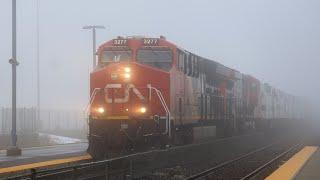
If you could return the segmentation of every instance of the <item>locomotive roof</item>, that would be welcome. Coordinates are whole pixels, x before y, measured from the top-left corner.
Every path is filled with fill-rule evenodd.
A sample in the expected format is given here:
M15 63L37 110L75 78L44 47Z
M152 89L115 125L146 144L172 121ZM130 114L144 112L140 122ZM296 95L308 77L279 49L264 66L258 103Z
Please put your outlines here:
M252 80L260 83L260 80L251 75L246 74L242 73L239 71L232 68L226 66L214 60L209 59L195 54L169 41L163 36L157 37L157 38L145 36L136 35L132 36L127 36L125 37L119 36L115 39L128 39L132 40L151 39L160 39L164 41L172 46L176 47L179 50L197 57L200 62L200 67L201 65L206 74L212 75L213 73L213 68L217 74L230 78L230 80L242 79L242 77L251 79ZM108 41L100 46L98 51L103 50L101 49L111 41ZM268 85L274 89L277 89L273 87Z

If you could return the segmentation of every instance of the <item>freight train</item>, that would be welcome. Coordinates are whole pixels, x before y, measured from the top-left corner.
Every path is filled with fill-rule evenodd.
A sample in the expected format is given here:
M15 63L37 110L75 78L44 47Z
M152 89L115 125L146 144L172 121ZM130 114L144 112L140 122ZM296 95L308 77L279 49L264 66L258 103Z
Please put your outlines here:
M260 81L252 76L244 74L215 61L205 58L179 47L162 36L158 38L135 37L117 37L101 45L97 51L98 61L90 76L90 101L89 132L88 136L89 144L88 151L95 159L105 158L112 153L118 153L147 146L151 147L161 147L171 144L182 144L191 143L197 140L231 135L247 131L251 129L260 129L271 128L280 121L300 118L300 104L297 98L280 90Z

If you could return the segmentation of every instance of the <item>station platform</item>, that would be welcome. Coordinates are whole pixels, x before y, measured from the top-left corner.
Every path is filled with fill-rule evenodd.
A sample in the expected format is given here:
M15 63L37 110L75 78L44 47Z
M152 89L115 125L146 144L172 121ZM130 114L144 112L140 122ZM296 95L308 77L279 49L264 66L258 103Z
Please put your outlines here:
M88 144L86 143L76 143L72 144L68 144L51 146L41 147L30 148L22 149L22 156L13 156L7 157L5 151L0 151L0 175L4 173L11 173L17 171L26 170L26 169L43 167L47 166L73 162L83 160L87 160L92 158L86 153L86 151Z
M320 179L320 148L317 146L307 146L297 153L270 175L265 179L268 180L293 180L291 179L298 180L316 180Z

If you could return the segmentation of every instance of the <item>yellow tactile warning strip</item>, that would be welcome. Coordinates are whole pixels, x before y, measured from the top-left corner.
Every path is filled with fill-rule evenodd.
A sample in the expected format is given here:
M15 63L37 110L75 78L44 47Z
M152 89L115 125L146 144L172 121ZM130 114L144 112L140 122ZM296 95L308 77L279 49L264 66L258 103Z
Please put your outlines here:
M294 177L299 171L307 161L313 154L319 148L315 146L307 146L297 153L290 159L284 164L278 168L278 169L265 179L266 180L290 180L294 178Z
M15 172L21 171L34 168L38 168L50 166L69 163L85 160L87 160L91 159L91 156L89 155L84 155L82 156L71 157L69 158L59 159L34 163L22 165L9 167L5 168L0 168L0 174L10 173Z

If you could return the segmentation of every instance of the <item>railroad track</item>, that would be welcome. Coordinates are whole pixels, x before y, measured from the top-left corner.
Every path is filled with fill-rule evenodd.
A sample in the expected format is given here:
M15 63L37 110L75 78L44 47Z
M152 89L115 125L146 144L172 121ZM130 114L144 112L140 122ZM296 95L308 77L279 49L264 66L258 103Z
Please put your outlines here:
M260 150L270 148L272 145L264 146L271 143L277 136L271 138L262 134L252 135L236 136L228 138L216 140L212 142L189 145L160 150L154 150L146 152L133 154L124 156L101 161L83 163L69 166L47 169L32 169L19 176L6 178L9 179L78 179L137 179L141 178L148 179L170 179L168 176L161 174L163 171L158 174L164 178L162 178L154 174L158 172L157 169L164 169L168 167L184 166L189 170L179 176L181 180L195 173L210 167L210 163L217 163L222 162L228 159L237 157L258 147L264 147L259 149ZM180 172L175 173L178 177ZM287 148L288 147L284 147L280 150ZM281 152L279 150L275 152ZM170 171L169 174L173 174ZM257 165L262 165L261 163Z
M173 157L178 160L172 163L178 162L183 163L185 162L184 153L198 152L201 149L208 149L205 151L211 152L210 146L214 145L225 146L235 141L239 145L244 141L253 141L257 142L256 137L262 138L262 133L255 133L255 134L236 136L226 138L218 139L212 141L196 143L183 146L177 146L166 149L158 149L150 151L122 156L100 161L81 163L56 167L49 167L41 168L27 169L15 176L9 174L4 178L9 179L50 179L52 176L52 179L92 179L92 177L101 177L129 176L133 174L136 177L143 173L148 174L153 171L153 168L157 169L167 165L167 161L165 159ZM157 160L164 161L159 165ZM0 179L5 177L0 175Z
M302 143L290 143L281 141L281 142L274 143L253 151L231 160L225 162L187 178L187 180L204 179L239 179L243 180L254 179L262 179L268 175L282 163L282 161L286 160L290 157L300 149L302 148Z

